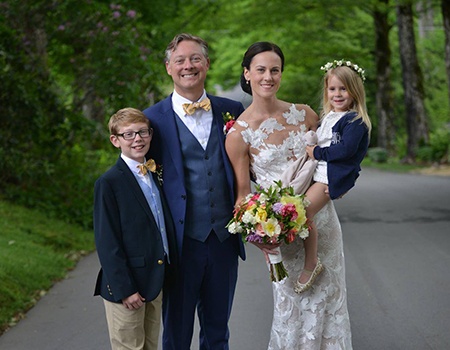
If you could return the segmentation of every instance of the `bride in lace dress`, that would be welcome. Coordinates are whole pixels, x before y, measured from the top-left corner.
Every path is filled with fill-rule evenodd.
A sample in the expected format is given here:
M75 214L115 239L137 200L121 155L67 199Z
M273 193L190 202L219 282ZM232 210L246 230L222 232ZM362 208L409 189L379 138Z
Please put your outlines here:
M284 64L284 56L279 47L269 42L259 42L252 45L244 55L241 87L253 96L253 102L241 115L228 134L226 140L226 148L235 173L237 193L237 203L251 191L250 171L257 183L263 186L269 186L280 179L282 173L298 158L305 154L305 145L302 140L302 134L311 129L316 130L318 122L317 114L307 105L291 104L277 99L276 94L279 88ZM270 340L268 350L294 350L298 349L319 350L351 349L351 334L346 295L345 272L341 226L332 202L330 201L314 218L319 233L318 254L325 268L310 289L300 295L294 292L294 284L302 270L304 262L304 250L302 241L298 239L289 245L281 244L281 251L284 264L290 276L280 282L273 282L274 312ZM259 245L266 255L274 246Z

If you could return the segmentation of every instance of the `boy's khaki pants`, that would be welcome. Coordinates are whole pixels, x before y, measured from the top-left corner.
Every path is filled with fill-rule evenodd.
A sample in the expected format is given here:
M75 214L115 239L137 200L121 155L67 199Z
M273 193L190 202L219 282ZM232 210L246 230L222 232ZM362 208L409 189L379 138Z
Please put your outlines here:
M104 300L105 311L112 350L157 350L160 330L162 301L162 291L156 299L150 302L146 302L142 307L136 310L130 310L120 303L115 303Z

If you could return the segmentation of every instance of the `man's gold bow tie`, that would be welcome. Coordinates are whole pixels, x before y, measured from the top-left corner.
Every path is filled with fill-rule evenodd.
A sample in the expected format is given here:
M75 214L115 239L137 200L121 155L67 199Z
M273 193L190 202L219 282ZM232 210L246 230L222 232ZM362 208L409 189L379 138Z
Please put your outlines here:
M154 160L152 159L150 159L145 163L137 165L137 168L139 168L141 173L144 175L145 175L149 172L147 171L154 172L156 171L156 164Z
M189 103L187 103L183 104L183 109L186 114L191 115L195 112L196 109L201 108L205 110L205 111L209 111L211 108L211 103L209 99L207 98L206 98L199 102Z

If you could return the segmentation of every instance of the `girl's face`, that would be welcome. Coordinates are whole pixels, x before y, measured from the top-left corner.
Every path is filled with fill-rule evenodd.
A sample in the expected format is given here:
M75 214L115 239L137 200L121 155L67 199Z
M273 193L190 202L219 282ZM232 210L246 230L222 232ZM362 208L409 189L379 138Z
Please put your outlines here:
M244 75L247 81L251 84L252 94L254 96L270 97L276 94L280 86L282 71L281 69L282 65L281 59L275 52L267 51L255 55L252 60L250 65L250 69L244 69Z
M344 112L349 110L353 103L353 99L348 92L341 80L336 77L335 75L331 75L328 79L328 83L327 90L328 99L332 107L335 112Z

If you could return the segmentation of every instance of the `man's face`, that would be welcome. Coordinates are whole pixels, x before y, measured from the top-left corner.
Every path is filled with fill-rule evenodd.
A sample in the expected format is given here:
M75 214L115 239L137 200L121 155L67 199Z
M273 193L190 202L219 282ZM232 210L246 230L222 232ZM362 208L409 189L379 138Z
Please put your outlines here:
M172 78L174 83L175 91L182 96L193 100L200 97L203 92L205 80L210 63L203 53L200 45L194 41L184 40L178 44L177 48L172 53L168 62L166 62L166 68L167 72Z

